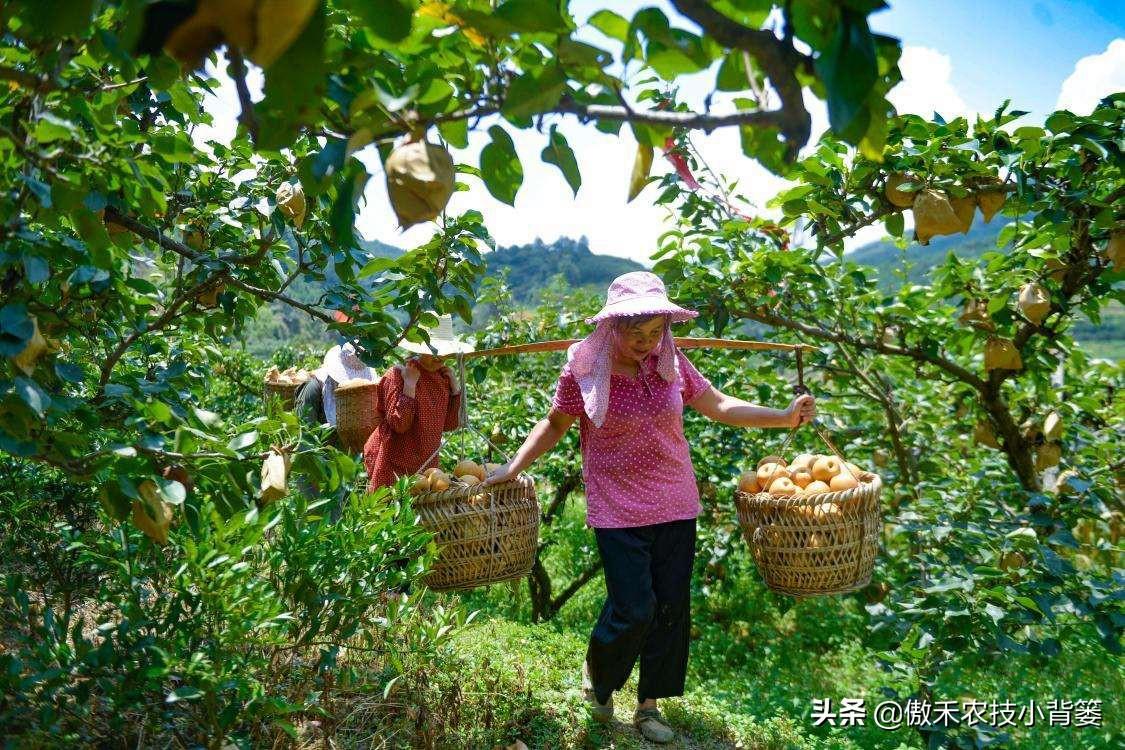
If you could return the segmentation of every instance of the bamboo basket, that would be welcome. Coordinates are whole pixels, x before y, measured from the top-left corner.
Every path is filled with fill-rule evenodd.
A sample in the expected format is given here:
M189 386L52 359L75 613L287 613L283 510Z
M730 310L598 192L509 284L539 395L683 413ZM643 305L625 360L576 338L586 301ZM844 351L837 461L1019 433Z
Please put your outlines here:
M372 381L369 385L353 386L342 390L338 387L335 392L336 406L336 430L342 445L347 451L354 454L363 451L367 439L378 426L382 418L378 402L378 381Z
M427 587L439 591L462 590L525 577L530 573L538 543L539 506L532 479L525 473L513 481L489 486L452 484L448 489L436 492L423 492L413 496L412 505L424 527L433 533L439 549L439 557L425 580Z
M797 596L825 595L849 592L866 586L870 581L878 546L881 523L880 503L881 479L873 473L861 471L857 478L861 484L850 489L807 496L773 496L766 492L750 493L736 491L736 505L739 525L768 588L775 592ZM825 513L821 507L830 503L837 507L834 512Z
M280 400L285 410L291 410L295 408L296 404L296 397L298 390L308 381L292 384L263 381L263 401L267 402L275 398Z

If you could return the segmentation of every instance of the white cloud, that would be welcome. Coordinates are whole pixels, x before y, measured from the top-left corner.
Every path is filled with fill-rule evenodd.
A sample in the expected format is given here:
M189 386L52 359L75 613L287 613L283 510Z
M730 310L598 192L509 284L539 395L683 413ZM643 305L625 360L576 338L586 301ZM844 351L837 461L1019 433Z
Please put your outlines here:
M1084 57L1078 60L1072 74L1063 82L1056 105L1056 109L1067 109L1078 114L1089 114L1094 108L1099 100L1109 94L1125 90L1125 39L1118 38L1111 41L1103 53Z
M952 62L949 56L931 48L916 46L904 46L899 65L904 80L889 92L888 98L900 114L911 113L929 119L936 111L948 120L962 115L969 116L971 112L952 82Z

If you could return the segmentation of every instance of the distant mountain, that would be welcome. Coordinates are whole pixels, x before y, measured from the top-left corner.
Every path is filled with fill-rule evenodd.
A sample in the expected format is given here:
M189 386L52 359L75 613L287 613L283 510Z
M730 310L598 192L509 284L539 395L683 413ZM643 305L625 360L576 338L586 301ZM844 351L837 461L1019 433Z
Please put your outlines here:
M577 239L561 238L549 244L539 240L526 245L503 247L485 256L489 276L499 276L502 271L507 271L509 284L517 301L529 304L535 302L538 292L555 276L561 274L571 288L592 288L602 294L613 279L624 273L646 269L634 260L592 253L585 237Z

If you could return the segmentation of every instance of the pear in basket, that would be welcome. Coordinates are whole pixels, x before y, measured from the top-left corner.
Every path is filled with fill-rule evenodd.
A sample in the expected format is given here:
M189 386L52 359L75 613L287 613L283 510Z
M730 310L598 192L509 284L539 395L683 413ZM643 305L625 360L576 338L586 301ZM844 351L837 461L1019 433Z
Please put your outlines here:
M424 474L416 478L408 493L415 496L430 491L431 483L429 474Z
M824 493L832 491L830 485L820 480L814 480L807 485L804 489L804 494L808 495Z
M761 487L758 481L756 472L752 471L747 471L742 473L738 481L738 491L748 494L754 494L761 491Z
M820 456L814 463L812 467L812 475L815 480L826 482L830 482L830 480L841 472L841 465L839 459L833 456Z
M462 478L469 476L475 477L480 481L484 481L486 474L484 467L471 460L466 459L460 461L454 468L453 473L455 477Z
M756 475L760 486L765 487L772 487L772 482L780 478L791 478L790 472L784 465L773 462L768 462L760 465L757 470Z
M769 491L771 495L782 496L792 496L798 494L798 488L789 477L784 476L774 479L769 486Z
M859 483L857 479L853 474L847 472L842 472L830 478L829 486L832 491L840 491L857 487Z
M795 485L796 485L803 490L814 481L811 470L807 470L803 469L793 471L791 478Z
M449 489L450 485L450 480L449 476L439 469L432 472L429 477L430 483L430 491L435 492L440 492Z
M797 456L787 465L791 472L795 473L803 471L811 474L813 465L818 457L814 454L803 453Z

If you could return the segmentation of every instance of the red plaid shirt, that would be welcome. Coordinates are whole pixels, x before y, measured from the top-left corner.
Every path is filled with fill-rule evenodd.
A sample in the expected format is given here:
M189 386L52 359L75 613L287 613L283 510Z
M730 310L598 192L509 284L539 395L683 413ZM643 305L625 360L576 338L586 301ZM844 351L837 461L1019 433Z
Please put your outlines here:
M443 433L458 427L461 394L452 395L449 380L440 372L429 372L419 367L420 374L413 398L405 396L402 369L396 365L383 377L378 388L379 407L383 417L378 427L369 437L364 448L364 462L369 476L368 491L393 484L398 477L412 475L426 468L439 465L437 456L424 467L423 462L438 448Z

